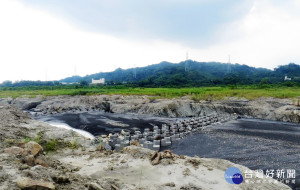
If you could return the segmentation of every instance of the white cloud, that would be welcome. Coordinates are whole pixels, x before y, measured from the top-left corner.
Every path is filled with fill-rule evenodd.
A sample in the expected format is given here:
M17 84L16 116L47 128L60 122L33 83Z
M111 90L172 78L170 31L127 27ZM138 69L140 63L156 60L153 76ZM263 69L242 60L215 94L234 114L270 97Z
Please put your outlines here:
M29 8L18 2L13 0L2 0L0 3L0 59L1 66L0 71L0 81L7 80L44 80L46 76L45 71L47 67L47 80L60 79L74 74L74 67L76 64L77 73L81 75L89 74L104 71L109 71L118 67L127 68L135 65L142 66L157 63L163 60L174 61L176 62L184 59L186 49L177 44L165 42L158 40L147 41L143 43L128 41L124 39L119 39L108 35L93 33L82 31L66 22L48 13Z
M257 0L247 16L224 26L218 34L219 42L205 49L189 48L181 44L159 40L130 41L103 34L87 32L79 29L50 13L30 8L15 0L0 0L0 82L4 80L45 80L45 67L48 71L48 80L60 79L74 74L74 66L77 66L77 74L82 75L96 73L102 71L110 71L118 67L125 68L136 66L143 66L164 61L178 62L185 59L185 52L189 51L190 58L199 61L215 61L226 62L230 53L233 62L259 67L273 68L278 65L293 62L300 63L300 58L298 52L300 41L298 37L300 30L300 18L285 8L275 6L271 0ZM295 4L299 4L299 0L294 0Z
M269 0L256 0L249 14L246 17L234 22L224 31L220 33L220 38L224 40L224 43L216 45L205 51L205 54L213 57L213 53L224 52L231 54L234 62L238 62L244 64L259 67L273 68L279 65L287 64L290 62L300 63L300 57L299 53L300 41L299 35L300 31L300 18L291 11L289 11L289 7L282 8L275 5Z

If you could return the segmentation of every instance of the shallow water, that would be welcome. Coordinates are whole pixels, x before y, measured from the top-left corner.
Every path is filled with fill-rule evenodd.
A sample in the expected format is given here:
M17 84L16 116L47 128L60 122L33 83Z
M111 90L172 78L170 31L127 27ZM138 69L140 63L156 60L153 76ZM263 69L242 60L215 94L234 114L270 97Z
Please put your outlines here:
M225 159L248 167L253 170L260 169L266 170L275 169L295 169L298 186L300 182L300 124L296 124L252 119L240 119L238 120L206 127L201 131L188 137L175 142L167 149L171 149L176 154L192 156L196 155L200 157ZM36 119L47 122L54 122L65 123L77 129L85 130L94 135L98 135L119 132L123 129L132 132L139 128L142 132L146 128L150 128L154 125L176 121L177 119L126 114L115 114L107 113L92 112L88 113L73 114L73 113L48 116L41 116ZM289 185L296 189L296 185Z

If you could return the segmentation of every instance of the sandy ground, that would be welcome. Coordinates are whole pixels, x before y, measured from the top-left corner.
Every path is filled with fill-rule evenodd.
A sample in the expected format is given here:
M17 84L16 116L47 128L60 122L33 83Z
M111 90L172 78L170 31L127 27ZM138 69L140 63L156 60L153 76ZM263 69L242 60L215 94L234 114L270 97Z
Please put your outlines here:
M81 168L78 172L78 174L91 177L95 179L102 178L112 178L122 183L127 184L127 189L212 189L290 189L286 185L280 184L258 184L252 185L243 183L239 185L232 185L225 181L224 176L225 170L230 167L237 167L243 172L250 169L237 165L225 160L215 159L202 159L198 157L188 157L172 159L162 159L159 165L152 165L148 158L153 151L135 146L126 147L122 152L124 153L117 153L106 156L100 153L95 153L91 155L81 156L60 156L60 161L64 163L72 165Z

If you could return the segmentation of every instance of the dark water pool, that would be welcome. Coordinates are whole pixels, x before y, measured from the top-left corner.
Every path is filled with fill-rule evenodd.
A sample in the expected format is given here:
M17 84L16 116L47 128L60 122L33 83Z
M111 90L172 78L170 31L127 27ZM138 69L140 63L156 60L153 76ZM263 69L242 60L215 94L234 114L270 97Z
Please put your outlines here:
M44 116L39 116L35 118L35 119L50 123L64 123L74 128L84 130L96 136L99 135L119 132L122 130L133 132L137 129L142 131L146 128L151 128L155 125L161 126L163 124L178 120L176 119L159 117L145 116L129 114L116 114L100 112L85 112L83 113L69 113L52 115Z

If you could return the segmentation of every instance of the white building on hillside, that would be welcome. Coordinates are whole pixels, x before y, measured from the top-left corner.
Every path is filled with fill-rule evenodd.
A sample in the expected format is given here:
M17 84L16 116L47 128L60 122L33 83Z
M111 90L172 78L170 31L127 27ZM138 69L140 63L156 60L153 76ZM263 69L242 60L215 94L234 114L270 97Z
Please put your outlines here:
M285 76L284 81L290 81L292 79L287 77L289 76L285 75Z
M92 83L90 84L104 84L105 83L105 79L103 78L98 79L100 80L94 80L92 77Z

